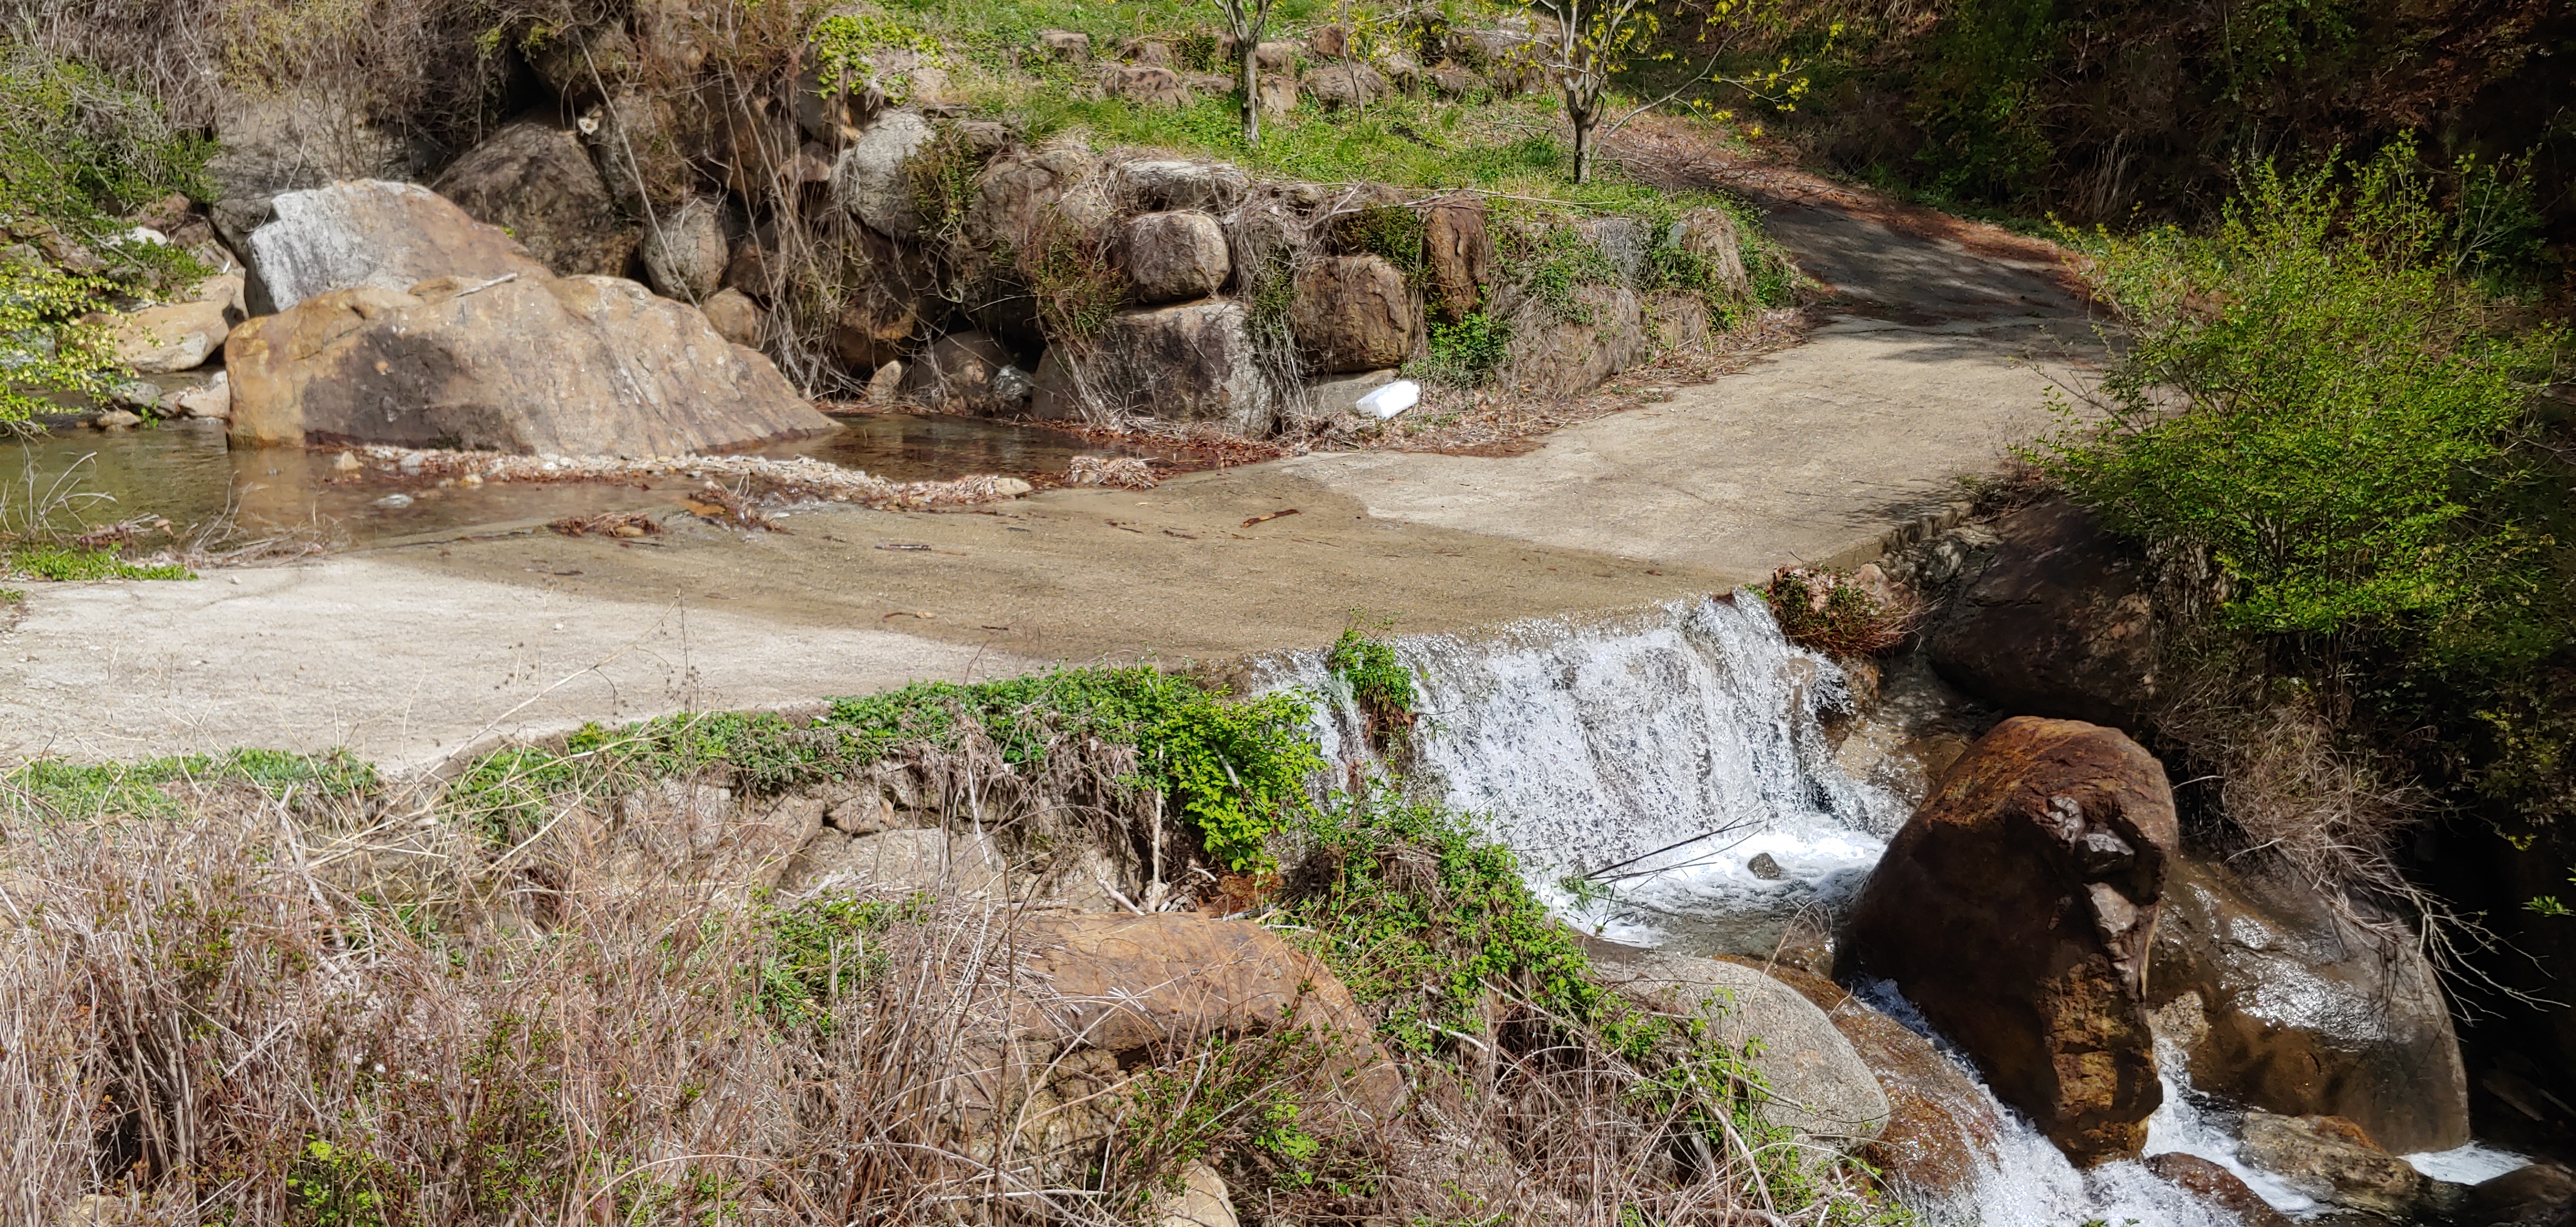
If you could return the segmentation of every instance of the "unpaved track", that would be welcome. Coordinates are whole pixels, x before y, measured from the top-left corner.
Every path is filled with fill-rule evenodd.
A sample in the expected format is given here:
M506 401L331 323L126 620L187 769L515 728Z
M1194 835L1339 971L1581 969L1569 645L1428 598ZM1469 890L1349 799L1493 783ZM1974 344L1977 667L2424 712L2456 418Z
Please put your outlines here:
M1357 610L1417 632L1622 608L1747 582L1784 563L1865 557L1887 530L1958 494L1956 481L2049 427L2041 394L2090 355L2079 307L2028 249L1934 219L1846 207L1829 193L1775 198L1772 228L1838 295L1809 341L1671 400L1560 431L1529 453L1504 459L1396 453L1321 455L1179 478L1151 491L1058 490L974 514L907 514L837 508L793 514L782 533L736 534L690 524L645 544L527 533L403 546L184 583L36 585L0 639L0 759L46 754L99 760L247 745L308 750L342 746L385 764L420 764L478 740L693 708L787 706L924 679L965 680L1027 671L1055 661L1210 660L1328 641Z

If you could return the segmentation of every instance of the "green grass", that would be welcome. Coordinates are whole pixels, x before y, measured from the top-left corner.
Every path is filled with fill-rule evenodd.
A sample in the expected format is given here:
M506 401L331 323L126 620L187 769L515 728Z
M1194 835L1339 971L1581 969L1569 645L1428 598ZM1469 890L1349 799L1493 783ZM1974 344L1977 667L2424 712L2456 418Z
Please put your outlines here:
M381 781L374 767L337 750L318 756L254 749L237 749L220 754L163 757L123 764L85 765L39 758L0 774L0 785L11 803L62 818L113 816L167 817L177 813L180 806L167 787L185 783L209 785L230 781L247 782L278 796L343 797L372 791Z
M63 582L115 579L138 580L194 580L196 575L180 564L138 564L121 559L112 550L29 545L15 548L6 557L8 573L29 578Z
M1193 679L1141 667L1076 669L980 684L920 683L883 694L837 700L823 716L808 723L772 713L682 714L608 730L592 725L573 736L562 753L529 746L500 750L470 764L448 788L446 806L504 844L534 833L559 797L585 792L618 778L683 778L722 768L740 786L760 793L849 776L908 743L957 750L970 730L983 735L1014 769L1043 767L1052 755L1078 753L1086 739L1132 746L1140 752L1133 785L1168 797L1217 862L1238 871L1268 864L1267 839L1305 802L1305 781L1323 762L1306 727L1311 698L1291 692L1237 701Z

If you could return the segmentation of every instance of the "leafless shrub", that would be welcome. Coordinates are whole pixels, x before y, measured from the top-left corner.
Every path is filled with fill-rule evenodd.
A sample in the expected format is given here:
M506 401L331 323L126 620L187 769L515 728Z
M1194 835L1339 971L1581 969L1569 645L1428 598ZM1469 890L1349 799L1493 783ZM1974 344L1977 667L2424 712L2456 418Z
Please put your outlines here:
M1872 565L1852 574L1820 568L1780 567L1764 590L1766 601L1787 637L1803 646L1838 655L1869 655L1891 650L1906 641L1925 614L1924 606L1910 591L1887 580Z

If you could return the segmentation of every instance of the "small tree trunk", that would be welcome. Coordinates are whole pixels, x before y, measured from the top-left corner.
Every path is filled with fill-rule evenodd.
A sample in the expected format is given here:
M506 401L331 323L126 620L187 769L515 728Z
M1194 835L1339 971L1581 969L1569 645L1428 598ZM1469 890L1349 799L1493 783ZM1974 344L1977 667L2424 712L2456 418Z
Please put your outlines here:
M1247 146L1257 147L1260 137L1260 104L1257 68L1257 33L1249 35L1238 34L1242 96L1242 127Z
M1580 102L1570 92L1567 98L1567 113L1573 129L1574 169L1574 182L1578 184L1588 183L1591 179L1594 156L1594 130L1598 117L1598 106Z

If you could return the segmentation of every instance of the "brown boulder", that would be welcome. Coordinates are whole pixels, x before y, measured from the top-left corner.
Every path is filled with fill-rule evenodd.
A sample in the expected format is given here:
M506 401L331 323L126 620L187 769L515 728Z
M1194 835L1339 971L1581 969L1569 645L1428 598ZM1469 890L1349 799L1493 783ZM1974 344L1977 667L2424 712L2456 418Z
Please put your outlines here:
M1846 947L1868 973L1892 979L1930 1022L1977 1061L1998 1098L2024 1111L2080 1167L2138 1155L2161 1094L2143 997L2150 937L2178 835L2169 785L2159 762L2115 729L2027 717L2006 720L1968 750L1898 833L1861 891Z
M504 231L477 221L452 202L418 185L362 179L278 195L271 202L273 218L248 235L246 256L273 311L285 311L314 295L366 286L398 293L419 282L440 277L486 279L509 275L542 279L552 274Z
M1088 34L1057 29L1038 31L1035 37L1036 47L1048 58L1075 63L1087 62L1091 55L1091 40Z
M2275 1174L2303 1194L2352 1209L2399 1219L2411 1214L2426 1189L2426 1178L2403 1159L2388 1153L2352 1122L2336 1116L2284 1116L2258 1111L2248 1113L2243 1126L2241 1154L2245 1162Z
M2565 1227L2576 1220L2576 1174L2558 1163L2536 1163L2473 1185L2466 1196L2463 1219L2477 1224L2510 1227Z
M1885 1129L1857 1153L1914 1204L1958 1203L1974 1194L1982 1170L1996 1163L2003 1124L1989 1100L1960 1068L1922 1036L1856 998L1828 979L1787 966L1769 965L1760 968L1819 1007L1878 1080L1892 1108Z
M1414 293L1400 270L1381 257L1365 255L1313 259L1297 271L1290 329L1312 369L1329 373L1366 371L1401 365L1415 351L1421 322Z
M1944 679L1994 707L2013 714L2041 715L2134 729L2154 696L2160 643L2145 559L2101 527L2092 515L2061 497L2010 513L1993 526L1999 540L1987 565L1966 583L1928 636L1931 660Z
M540 262L560 274L624 275L638 243L636 230L620 220L604 180L573 133L546 123L522 121L508 124L458 159L433 184L433 189L482 222L507 229Z
M234 330L224 349L235 401L230 436L235 446L364 443L457 447L531 454L650 456L713 451L830 431L831 423L802 400L767 358L719 338L697 308L653 296L637 283L604 277L520 278L495 283L446 278L421 283L408 293L367 286L320 295L283 314L252 319Z
M2181 858L2171 867L2153 943L2150 1004L2189 1015L2183 1027L2167 1030L2186 1050L2195 1087L2284 1116L2343 1116L2398 1153L2452 1149L2470 1140L2466 1074L2445 996L2433 967L2413 942L2364 929L2305 884L2285 874Z
M1263 75L1257 78L1257 98L1260 115L1267 120L1283 120L1294 114L1300 99L1300 88L1297 79L1283 76Z
M1213 216L1196 210L1148 213L1125 222L1120 234L1120 255L1128 279L1130 302L1150 304L1201 298L1221 288L1230 271L1230 257L1223 229Z
M1349 993L1322 963L1258 924L1183 914L1130 915L1073 914L1037 918L1020 941L1023 972L1049 988L1052 1001L1023 1003L1015 1010L1014 1025L1024 1036L1116 1053L1181 1049L1209 1035L1262 1035L1300 1026L1316 1037L1354 1104L1379 1119L1391 1119L1404 1095L1404 1080Z
M1089 153L1071 146L1055 146L1000 155L983 170L965 224L968 239L981 249L1025 248L1051 225L1087 235L1096 232L1109 221L1113 212L1107 193L1093 181L1094 162Z
M2144 1165L2158 1177L2228 1215L2244 1227L2290 1227L2290 1221L2228 1169L2209 1160L2183 1152L2170 1152L2146 1158Z
M1321 58L1338 60L1348 55L1350 48L1349 32L1339 25L1325 25L1310 31L1307 42L1308 51Z
M1475 311L1482 301L1482 288L1495 257L1495 246L1488 230L1484 201L1471 197L1437 203L1425 213L1424 234L1427 297L1434 312L1445 321L1455 323Z

